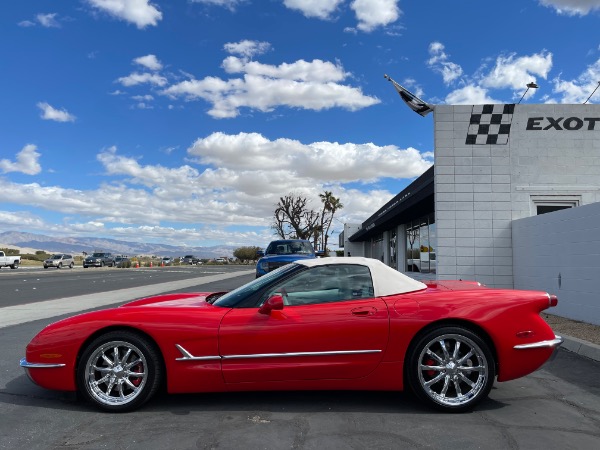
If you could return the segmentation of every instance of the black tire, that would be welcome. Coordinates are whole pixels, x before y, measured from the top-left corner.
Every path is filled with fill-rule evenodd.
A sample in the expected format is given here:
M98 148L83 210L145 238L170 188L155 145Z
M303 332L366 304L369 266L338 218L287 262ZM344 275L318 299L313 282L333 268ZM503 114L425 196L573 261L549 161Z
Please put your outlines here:
M87 265L83 265L84 270L85 269L89 267Z
M58 269L62 269L62 263L59 263L57 267Z
M48 266L44 265L44 269L48 269Z
M104 263L103 260L100 264L100 267L104 267Z
M125 412L139 408L154 395L161 385L163 374L162 358L159 351L151 341L142 335L129 331L113 331L98 337L87 346L82 353L77 371L77 383L79 391L84 398L104 410L114 412Z
M17 269L19 267L19 263L15 261L10 267L12 268L10 269Z
M74 264L72 261L69 266L70 269L73 269L74 268Z
M406 378L408 385L417 397L437 409L449 412L464 412L470 410L488 395L496 377L494 357L487 343L478 334L459 326L443 326L431 330L411 344L406 362Z

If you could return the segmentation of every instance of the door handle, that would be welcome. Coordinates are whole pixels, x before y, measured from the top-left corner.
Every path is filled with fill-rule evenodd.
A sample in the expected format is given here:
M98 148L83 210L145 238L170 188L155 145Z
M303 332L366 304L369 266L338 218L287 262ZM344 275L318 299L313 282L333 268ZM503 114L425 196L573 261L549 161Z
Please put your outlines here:
M373 307L366 307L362 308L356 308L351 311L352 315L359 316L365 316L374 315L377 311L377 309Z

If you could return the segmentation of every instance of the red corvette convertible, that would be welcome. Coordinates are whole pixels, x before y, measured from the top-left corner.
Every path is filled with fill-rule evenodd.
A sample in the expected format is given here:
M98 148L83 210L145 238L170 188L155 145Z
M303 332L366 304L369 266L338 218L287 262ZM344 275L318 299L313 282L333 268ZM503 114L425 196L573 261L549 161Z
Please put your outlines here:
M164 384L169 393L265 390L412 390L420 399L444 411L467 411L487 396L495 379L505 381L528 375L547 361L562 341L538 314L557 303L557 298L544 292L490 289L475 282L440 281L424 284L395 271L377 260L362 258L322 258L291 263L230 292L169 294L135 301L116 308L82 314L47 326L30 342L21 363L32 380L44 388L79 392L100 408L111 411L126 411L140 407Z

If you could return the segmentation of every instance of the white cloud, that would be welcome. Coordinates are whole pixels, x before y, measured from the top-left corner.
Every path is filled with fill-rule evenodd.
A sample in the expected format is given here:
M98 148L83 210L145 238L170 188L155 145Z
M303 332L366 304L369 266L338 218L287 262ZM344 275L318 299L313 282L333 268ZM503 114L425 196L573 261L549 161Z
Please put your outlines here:
M504 55L499 56L493 69L481 81L482 86L493 88L510 88L517 91L523 91L527 83L532 81L536 81L536 76L546 79L552 66L552 53L544 51L540 53L527 56L518 57L514 54Z
M582 16L586 15L593 11L600 9L600 0L539 0L542 5L555 9L558 14L570 15L571 16L577 15Z
M163 86L167 84L167 79L164 77L157 74L151 73L144 73L134 72L127 76L118 78L116 81L126 87L129 87L141 84L149 84L159 86Z
M257 55L265 53L271 49L271 44L267 42L263 42L247 40L241 40L243 41L227 43L224 46L225 51L232 54L236 54L241 56L245 58L251 58Z
M154 100L154 97L151 95L147 94L145 95L137 95L132 97L133 100L140 101L148 102Z
M354 11L358 23L356 28L358 29L347 27L343 31L356 33L357 29L364 32L370 32L380 27L386 27L399 19L401 12L398 6L399 0L352 0L349 5L350 9ZM284 5L290 9L300 11L305 17L326 20L330 20L335 12L341 7L345 0L283 0Z
M379 99L364 95L360 89L338 83L349 76L340 65L318 60L310 62L300 61L290 64L285 63L278 66L268 65L231 56L224 60L223 67L229 73L243 73L245 77L225 81L215 77L207 77L201 80L192 79L177 83L165 89L162 93L173 98L182 97L188 100L202 99L212 104L209 114L216 118L229 118L238 116L241 108L245 107L264 112L269 112L280 106L284 106L314 110L320 110L338 107L353 111L379 103Z
M553 82L554 87L552 91L560 96L555 99L551 99L547 102L552 103L557 102L562 103L573 104L584 103L590 96L598 86L600 79L600 59L595 62L586 68L586 70L575 79L571 80L563 80L560 76L555 78ZM594 95L590 98L589 103L600 104L600 89L595 91Z
M241 170L277 170L287 172L293 180L304 179L309 180L307 185L316 181L320 183L352 182L356 181L375 180L386 177L399 178L411 178L420 175L431 165L431 161L426 160L420 152L412 148L402 150L394 146L381 147L371 143L360 144L329 142L319 142L304 144L296 140L286 139L279 139L272 141L257 133L240 133L235 136L217 132L195 142L188 150L190 155L198 158L202 164L208 164L218 167L225 167L234 171Z
M56 13L40 13L36 15L34 20L25 20L18 23L19 26L24 27L33 27L39 24L41 26L48 28L60 28L61 25L57 18L58 14Z
M401 12L398 6L398 0L353 0L349 6L353 9L359 22L357 26L358 29L365 32L370 32L379 27L386 26L396 21L400 16Z
M42 14L41 13L36 15L36 19L43 27L52 28L59 28L60 24L56 18L57 14L58 13L54 13Z
M45 223L42 219L33 215L29 212L19 211L0 211L0 227L7 229L35 229L44 230L44 227L50 225Z
M37 26L36 25L36 23L32 21L28 20L25 20L20 22L17 24L21 27L26 27L24 28L31 27Z
M461 79L463 85L446 96L445 100L446 104L470 104L503 103L504 101L492 98L490 90L512 89L512 98L520 98L526 90L526 85L530 82L535 82L538 77L546 80L553 64L553 54L544 50L539 53L519 57L514 53L497 57L494 66L490 69L483 65L474 76ZM433 61L434 65L446 60L442 44L435 42L430 45L430 54L435 55L429 61ZM527 93L527 99L535 94L535 90L531 88Z
M41 167L38 161L41 155L36 151L37 147L32 144L27 144L16 156L16 161L12 161L5 159L0 160L0 170L3 173L14 172L18 172L30 175L35 175L41 173Z
M283 3L287 8L300 11L307 17L313 17L321 19L329 19L332 14L344 0L284 0Z
M142 29L150 25L155 27L162 18L162 12L149 0L86 0L92 7L102 11L118 19L126 21L135 24L138 29Z
M182 73L190 79L177 82L167 87L168 79L157 73L144 73L134 72L127 76L119 78L115 81L126 87L148 84L165 88L160 93L173 99L182 98L187 101L203 100L213 105L207 113L215 118L231 118L239 116L241 107L269 113L279 106L285 106L319 111L336 107L353 111L377 104L381 100L363 94L360 88L340 84L352 74L345 72L340 62L335 63L319 60L307 61L301 60L291 63L283 63L279 65L270 65L250 60L252 56L267 52L270 48L270 44L266 42L244 40L225 44L224 49L228 52L243 56L229 56L223 60L222 66L227 74L242 74L244 78L233 78L226 80L211 76L198 80L190 74ZM134 59L134 62L152 69L160 69L162 65L153 54Z
M233 11L238 4L241 4L249 0L191 0L192 3L197 3L214 6L219 6L224 7L232 11Z
M145 56L139 57L134 59L134 63L141 65L145 67L150 70L157 71L162 69L162 65L155 55L150 54Z
M503 101L494 99L489 96L487 89L478 86L468 85L450 93L445 99L445 103L455 105L466 104L470 105L475 104L487 104L504 103Z
M442 74L443 80L446 85L448 85L454 81L462 75L463 71L461 66L448 60L448 56L444 51L445 48L443 44L439 42L432 42L429 47L430 58L427 62L428 66L436 72Z
M400 149L394 146L380 146L370 143L361 144L326 142L306 144L290 139L270 140L257 133L242 133L235 135L215 133L194 142L188 150L189 164L170 167L141 163L143 159L119 154L115 146L99 152L97 159L105 172L94 177L100 184L85 190L35 184L19 184L4 179L0 201L16 205L26 205L72 216L70 228L78 232L99 234L104 230L113 237L118 236L156 237L171 232L179 241L206 240L211 236L216 240L256 245L257 239L269 241L269 228L275 204L283 193L297 192L309 198L315 208L320 205L318 194L327 188L340 198L345 207L338 217L341 224L345 221L360 222L391 198L393 194L368 183L383 177L414 178L431 166L431 155L424 155L413 149ZM175 232L160 223L171 223L175 216L178 222L191 225L187 230ZM259 232L226 231L225 227L249 228L258 226ZM346 181L363 183L364 189L345 188ZM193 228L198 223L203 223L203 229Z
M64 109L60 110L53 107L49 104L45 102L40 102L36 104L42 112L41 119L47 120L51 120L59 122L74 122L76 119L76 117L68 112Z
M290 64L284 63L278 66L268 65L253 61L249 61L232 56L224 60L222 66L227 73L245 73L249 75L257 76L275 79L281 79L323 83L330 82L337 82L342 81L350 75L343 68L340 64L334 64L330 62L318 60L314 60L310 62L300 60Z

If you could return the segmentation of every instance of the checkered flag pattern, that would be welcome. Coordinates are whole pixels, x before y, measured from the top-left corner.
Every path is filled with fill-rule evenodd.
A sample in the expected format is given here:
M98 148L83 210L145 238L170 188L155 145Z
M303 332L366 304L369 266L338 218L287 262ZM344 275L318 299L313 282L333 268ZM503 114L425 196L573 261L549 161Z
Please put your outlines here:
M466 141L466 145L478 145L493 144L506 145L508 141L515 104L488 104L484 105L473 105Z

